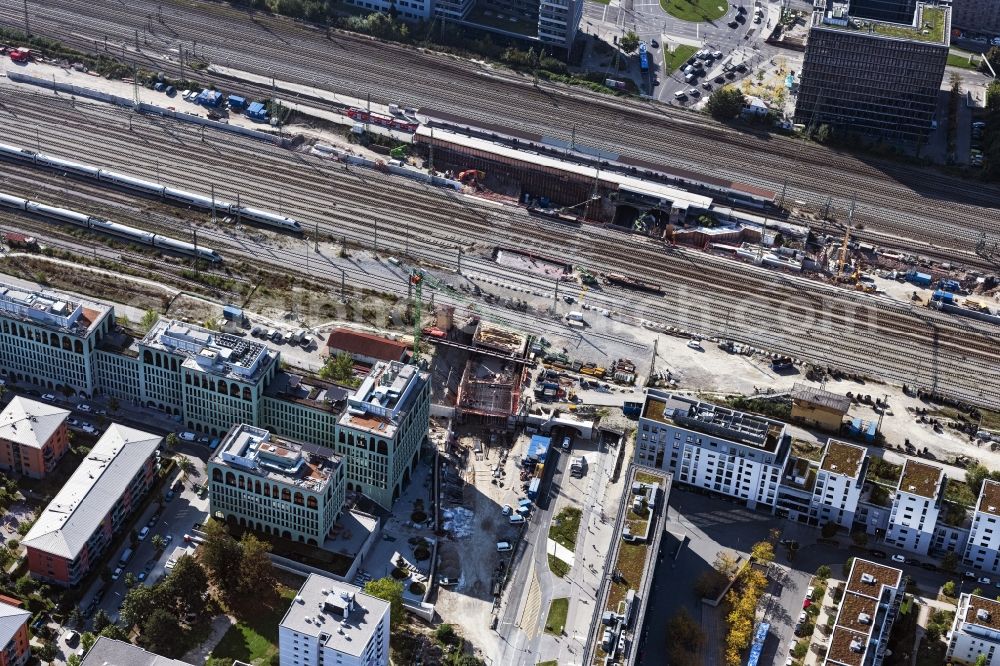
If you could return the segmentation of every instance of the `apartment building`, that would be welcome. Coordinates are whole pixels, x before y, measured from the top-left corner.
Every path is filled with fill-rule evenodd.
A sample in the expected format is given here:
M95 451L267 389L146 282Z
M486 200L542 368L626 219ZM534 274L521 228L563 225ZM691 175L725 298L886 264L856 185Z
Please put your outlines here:
M965 29L978 34L985 34L991 37L1000 36L1000 3L995 0L952 0L951 4L952 12L952 24L957 28ZM985 44L982 50L987 50Z
M863 447L832 439L827 444L817 475L812 504L816 511L816 516L821 524L831 522L848 529L853 525L864 483L864 476L867 460L867 450Z
M4 597L5 601L0 601L0 646L0 666L24 666L31 658L28 627L32 614L20 606L20 601L17 605L7 602L12 600Z
M0 469L38 479L43 478L53 470L69 449L69 440L67 422L70 412L50 404L15 396L0 414Z
M916 143L923 142L936 123L935 116L950 44L951 12L949 7L918 3L906 24L862 18L852 15L852 3L831 1L814 11L802 67L794 121L815 128L825 123L841 136L851 133L869 134L885 139Z
M97 564L116 533L120 532L153 483L155 470L154 455L162 440L159 436L113 423L107 430L70 478L42 512L22 541L26 549L30 574L42 580L64 586L74 586Z
M210 481L210 512L213 516L267 533L318 546L322 546L344 504L345 485L344 467L332 450L283 439L263 429L240 423L228 433L208 461L208 474Z
M51 292L33 292L0 282L0 372L8 382L35 386L50 391L64 388L88 397L95 392L94 349L114 326L114 312L112 307L95 303L79 301L64 295Z
M129 643L112 639L99 635L96 641L81 662L80 666L192 666L186 662L161 656Z
M347 409L339 419L335 449L347 466L347 490L361 492L383 507L391 507L418 464L420 446L426 437L429 426L430 388L427 374L419 371L413 366L395 362L376 364L357 390L348 397Z
M992 599L964 592L960 597L951 630L948 635L948 648L947 655L950 664L962 664L971 665L976 664L980 655L986 655L986 666L1000 666L1000 657L998 653L1000 646L1000 603Z
M651 388L647 393L640 419L634 462L672 472L675 482L688 484L741 499L752 509L761 504L774 508L781 473L789 452L790 440L784 423Z
M299 590L279 626L279 650L281 666L389 666L390 606L388 602L363 593L360 588L312 573Z
M260 406L260 425L278 434L296 440L330 446L334 443L337 423L346 406L349 389L312 377L308 378L278 370L265 389Z
M881 666L887 649L889 635L897 614L904 590L901 570L858 558L854 558L831 636L824 664L832 666Z
M966 564L981 570L996 573L1000 570L1000 482L987 479L983 483L972 520L968 539L963 558Z
M885 538L886 542L899 548L920 554L926 555L931 547L935 528L937 524L945 481L944 469L914 460L909 458L904 465L890 512L889 523Z

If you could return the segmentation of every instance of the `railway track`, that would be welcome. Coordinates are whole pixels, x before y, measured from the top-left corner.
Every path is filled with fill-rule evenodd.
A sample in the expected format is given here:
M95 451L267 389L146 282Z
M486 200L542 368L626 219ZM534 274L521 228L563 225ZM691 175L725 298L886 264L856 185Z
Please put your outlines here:
M594 271L643 274L644 278L669 287L666 298L609 288L588 292L587 299L615 311L625 320L658 322L709 335L718 335L820 364L934 389L982 404L1000 405L997 329L986 324L961 321L938 312L920 309L693 251L670 251L652 240L611 229L568 226L528 217L520 209L495 205L371 171L355 171L309 156L223 133L207 132L204 146L193 129L142 116L134 118L132 136L121 138L128 125L122 112L79 104L74 108L41 95L28 96L18 110L20 124L10 124L10 142L32 144L36 123L43 128L43 150L95 164L114 164L119 170L176 184L195 183L203 193L213 182L217 196L233 198L242 191L245 203L270 206L284 200L284 212L298 217L312 233L372 246L372 219L380 219L380 246L395 253L406 247L417 260L452 268L456 263L455 245L465 248L464 270L501 279L504 274L486 255L497 245L560 257ZM200 225L199 238L228 255L234 253L335 284L341 269L316 260L307 267L298 241L277 233L244 234L236 227ZM510 324L535 332L558 325L535 314L498 310ZM398 293L405 280L373 280L352 272L351 280ZM59 180L65 187L75 188L83 183L32 168L30 177ZM140 209L150 201L133 193L108 190L119 197ZM551 282L533 276L525 280L533 290L551 287ZM470 310L469 302L441 293L440 299ZM164 161L158 169L149 163L154 154ZM88 190L105 186L87 182Z
M531 86L525 78L452 57L338 32L328 41L320 31L289 20L258 14L250 15L220 4L129 0L126 12L119 3L52 0L33 8L32 30L70 41L79 48L102 50L104 36L117 45L126 44L125 56L143 59L154 68L177 70L180 47L211 62L360 97L371 94L376 101L396 101L468 116L469 121L494 124L508 114L509 99L518 98L520 116L503 122L517 131L566 138L575 131L577 141L627 156L780 190L787 183L786 199L802 201L814 209L824 208L830 198L832 209L843 216L853 200L857 201L855 221L898 238L912 238L932 244L942 256L968 255L984 233L989 241L1000 239L999 190L898 163L853 157L799 140L777 136L761 137L719 126L683 110L645 102L620 100L554 85ZM14 0L0 0L0 25L17 26L23 23L23 6ZM134 52L135 31L139 31L141 54ZM252 41L256 47L250 56L241 48ZM751 153L756 157L751 165L745 157Z

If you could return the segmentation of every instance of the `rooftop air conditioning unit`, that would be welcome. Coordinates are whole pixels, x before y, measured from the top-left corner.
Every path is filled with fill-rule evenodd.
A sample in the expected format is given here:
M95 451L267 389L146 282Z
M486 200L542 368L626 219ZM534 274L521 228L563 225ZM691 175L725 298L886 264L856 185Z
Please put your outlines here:
M858 622L862 624L866 624L866 625L871 623L871 617L869 614L861 612L858 616Z
M983 608L978 608L976 615L977 619L981 621L990 621L990 612Z
M850 644L850 648L852 652L859 653L863 652L863 646L861 642L857 639L852 639Z
M861 582L868 584L875 584L875 577L868 573L863 573L860 578Z

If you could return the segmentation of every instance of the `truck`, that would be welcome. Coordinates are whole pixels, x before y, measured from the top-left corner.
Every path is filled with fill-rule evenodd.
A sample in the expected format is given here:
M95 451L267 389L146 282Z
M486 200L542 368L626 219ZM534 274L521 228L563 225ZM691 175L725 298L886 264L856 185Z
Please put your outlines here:
M25 249L38 250L37 240L33 237L16 232L3 232L2 237L9 247L13 249Z
M532 500L536 500L539 494L541 479L539 478L533 478L530 483L527 492L527 496Z
M29 49L19 48L15 48L9 52L10 60L17 63L28 63L31 57L31 53Z
M578 311L570 311L566 316L566 320L571 321L584 322L584 318L582 313Z

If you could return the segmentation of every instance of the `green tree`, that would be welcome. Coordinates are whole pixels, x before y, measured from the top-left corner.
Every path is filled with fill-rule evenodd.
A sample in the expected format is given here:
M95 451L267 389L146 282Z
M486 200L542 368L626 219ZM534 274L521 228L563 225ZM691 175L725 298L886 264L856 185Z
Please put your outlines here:
M456 638L456 634L454 628L451 624L444 623L444 624L439 625L435 631L435 636L437 640L443 644L450 644L454 642Z
M817 129L814 137L817 142L823 144L830 142L833 137L833 130L831 126L825 123L820 125Z
M941 592L946 596L954 598L956 595L956 583L953 581L948 581L941 587Z
M208 520L204 525L205 540L200 547L202 561L212 582L216 585L224 597L231 598L239 593L241 575L238 566L232 566L242 560L242 549L240 545L228 532L224 524L215 520Z
M344 353L340 353L329 357L320 371L320 375L322 378L341 383L350 382L354 377L354 363L353 358L348 354Z
M974 666L985 666L989 663L988 656L984 653L980 653L977 657ZM993 47L994 49L997 47Z
M171 451L174 450L179 443L179 438L175 433L171 433L166 436L165 442L166 448Z
M146 331L148 331L155 325L159 318L159 314L153 310L148 310L143 316L140 323L141 327Z
M403 584L390 577L385 577L380 579L369 581L365 584L364 589L365 593L390 603L390 625L391 629L395 629L403 619Z
M131 572L126 572L123 579L124 584L126 588L132 588L138 583L136 576Z
M185 477L189 475L195 468L194 462L185 456L181 455L176 458L176 462L178 467L185 476Z
M126 629L130 629L134 626L139 624L157 608L161 606L161 596L159 587L138 586L129 590L122 604L118 617Z
M100 630L99 635L115 640L127 642L130 640L128 636L117 624L108 624Z
M81 662L81 657L76 654L70 654L67 659L67 666L80 666Z
M638 50L640 42L638 35L633 31L628 31L619 41L619 46L624 53L631 54Z
M941 558L941 568L947 572L953 572L957 569L958 561L958 556L953 552L948 552Z
M706 109L711 116L717 120L731 120L735 118L740 114L746 103L745 97L743 93L740 89L730 86L726 86L713 92L710 96L706 105Z
M272 603L277 597L277 582L269 556L269 545L249 532L242 536L239 545L241 550L240 567L241 580L239 590L243 598L266 604Z
M827 580L832 574L830 567L826 565L822 565L816 569L816 576L823 580Z
M151 543L156 551L161 552L165 549L167 544L166 540L163 536L159 534L155 534L151 539Z
M854 558L850 556L845 562L843 566L843 574L845 578L850 575L850 572L853 564Z
M992 67L994 72L1000 72L1000 48L993 46L985 53L985 61L988 61ZM983 72L990 74L990 70L984 62L980 67Z
M113 626L111 619L105 610L99 608L95 614L92 622L94 631L100 633L102 633L105 628L109 626Z
M81 636L80 643L84 656L90 651L97 639L94 633L88 632L84 632Z
M697 663L696 656L705 641L705 635L698 622L695 621L686 608L683 607L668 620L666 627L669 663L684 666Z
M206 604L205 593L208 588L208 576L203 566L193 557L185 555L178 559L170 574L163 583L164 595L171 600L172 604L179 612L200 614L204 611Z
M176 642L177 636L181 634L181 629L178 618L163 608L158 608L151 613L142 624L142 643L153 652L166 653Z
M739 564L739 559L737 553L731 551L721 550L717 552L717 557L713 564L714 569L728 578L732 577L737 571Z

